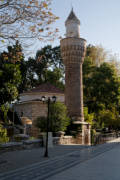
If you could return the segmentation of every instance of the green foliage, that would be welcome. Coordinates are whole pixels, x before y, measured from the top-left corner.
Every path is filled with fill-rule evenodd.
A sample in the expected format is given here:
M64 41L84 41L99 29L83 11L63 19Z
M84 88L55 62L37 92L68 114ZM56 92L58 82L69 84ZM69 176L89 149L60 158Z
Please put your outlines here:
M60 46L52 48L51 46L45 46L45 47L38 51L37 52L36 54L34 70L36 75L37 75L38 82L39 84L42 83L49 82L57 87L61 88L62 90L64 87L63 83L64 79L64 66L61 58L60 51Z
M21 81L21 74L20 67L20 63L23 58L22 52L21 51L21 47L17 41L16 44L12 46L8 46L8 51L4 51L4 52L0 54L0 118L2 121L6 121L6 118L8 109L6 105L10 103L10 102L15 100L18 96L18 89L20 85Z
M95 129L91 129L91 144L94 145L95 143L96 130Z
M87 88L87 90L85 89L84 93L86 103L85 101L86 106L87 105L90 112L98 112L102 108L106 107L105 108L109 109L114 106L114 107L119 104L120 94L120 81L113 66L112 66L107 63L103 63L100 67L96 68L93 72L91 68L92 73L91 76L89 76L85 82L85 88Z
M0 96L1 102L0 102L1 104L12 101L18 96L18 92L17 88L20 83L21 77L20 72L19 65L8 63L4 63L0 65L0 72L1 70L0 79Z
M54 103L56 104L51 104L50 109L50 113L51 111L50 115L52 122L52 127L51 127L53 132L61 131L65 131L67 127L69 124L70 120L67 114L67 107L63 104L59 102Z
M0 123L0 143L5 143L9 141L9 137L7 137L7 130L5 128L4 129Z
M67 109L65 105L59 102L55 102L57 103L52 103L50 106L50 131L55 132L61 131L65 131L70 122L70 120L67 114ZM38 119L37 117L36 123L36 127L40 128L40 131L45 132L46 130L47 122L47 118L45 117L39 117Z
M51 83L52 84L56 87L60 88L60 89L64 90L64 85L62 79L64 78L62 72L59 68L55 68L54 70L48 70L46 73L46 81Z
M115 66L108 62L104 62L106 57L105 56L105 51L99 47L95 47L95 46L90 45L87 47L87 51L83 66L83 81L84 87L83 85L84 91L84 103L87 108L88 106L88 112L89 114L94 113L95 121L92 125L96 128L101 128L109 126L110 128L115 129L120 126L119 125L119 119L117 114L119 114L120 110L119 108L120 104L120 78L119 78L117 70ZM97 65L96 60L100 60L100 61Z
M41 132L46 132L47 130L47 117L43 116L39 117L36 119L36 121L35 126L40 129Z
M89 114L88 112L88 108L86 107L84 107L84 117L85 121L89 123L91 126L93 124L94 114L94 113Z
M108 110L107 108L107 110L103 110L99 112L98 117L98 118L99 127L103 127L101 128L108 127L110 129L119 129L120 127L120 119L119 114L114 107L112 110Z
M40 50L38 50L36 54L36 58L35 58L38 64L39 63L40 63L44 65L44 67L49 68L49 67L54 69L55 68L59 68L63 70L64 72L64 66L61 58L60 47L61 46L57 46L53 48L52 47L48 45L49 46L46 46Z
M9 109L9 105L7 104L2 104L0 107L0 118L2 121L3 119L6 124L8 123L7 120L7 114Z
M37 51L36 56L35 58L29 58L28 61L23 61L22 64L22 69L24 69L23 73L23 80L24 80L21 87L21 92L25 90L27 90L37 86L43 83L49 82L59 88L64 89L64 66L61 58L60 51L60 46L52 48L51 46L46 46L40 50Z
M97 66L100 66L106 59L107 54L103 47L102 46L98 46L88 45L87 48L86 56L91 58L93 64Z

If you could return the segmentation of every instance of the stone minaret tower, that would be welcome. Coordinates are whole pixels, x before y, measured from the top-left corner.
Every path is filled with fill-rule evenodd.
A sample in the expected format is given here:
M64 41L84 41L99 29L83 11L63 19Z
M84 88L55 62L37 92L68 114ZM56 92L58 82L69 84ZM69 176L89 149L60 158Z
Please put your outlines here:
M65 66L65 102L67 106L70 116L78 122L84 122L83 105L83 91L82 72L82 66L84 59L86 48L86 40L81 38L80 37L80 22L78 18L76 16L72 9L65 23L66 29L66 38L62 39L61 42L61 52L62 56Z

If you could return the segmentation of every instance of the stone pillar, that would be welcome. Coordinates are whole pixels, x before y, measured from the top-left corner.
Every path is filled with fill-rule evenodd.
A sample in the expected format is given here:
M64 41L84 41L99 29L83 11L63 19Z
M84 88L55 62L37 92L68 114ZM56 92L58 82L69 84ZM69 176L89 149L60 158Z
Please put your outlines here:
M82 124L82 145L86 144L85 143L85 125Z
M84 132L83 137L83 144L90 145L91 145L91 125L90 124L86 124L85 126L84 124L84 127L83 134Z
M48 132L48 148L52 148L53 146L53 137L52 132ZM46 133L43 133L43 144L45 148L46 145Z
M88 145L91 145L91 125L88 125Z

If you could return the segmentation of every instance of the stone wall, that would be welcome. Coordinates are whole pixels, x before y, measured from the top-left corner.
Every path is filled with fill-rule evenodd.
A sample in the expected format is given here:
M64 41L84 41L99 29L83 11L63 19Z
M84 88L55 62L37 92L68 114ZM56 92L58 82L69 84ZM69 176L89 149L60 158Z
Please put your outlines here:
M37 118L37 117L42 116L47 116L47 104L40 101L30 101L28 102L20 103L16 105L16 109L15 109L18 113L20 117L21 115L21 111L23 114L23 116L29 118L31 121L32 119L32 123L31 134L29 135L36 137L38 136L39 132L38 128L35 127L35 122Z
M53 143L54 145L61 144L67 145L74 144L81 144L82 146L82 138L83 137L79 136L75 138L72 136L65 136L61 137L53 137ZM86 145L90 145L91 144L85 143Z
M20 103L16 105L15 109L18 113L20 117L21 115L27 117L33 121L38 117L41 116L46 116L47 114L47 104L40 101L27 101L29 102Z
M2 144L0 144L0 153L8 152L9 151L22 150L27 149L38 148L43 146L43 144L42 140L37 139L35 140L27 140L20 142L13 142Z
M21 116L27 117L32 120L32 104L30 103L19 103L21 104L16 104L15 109L15 110L21 118Z

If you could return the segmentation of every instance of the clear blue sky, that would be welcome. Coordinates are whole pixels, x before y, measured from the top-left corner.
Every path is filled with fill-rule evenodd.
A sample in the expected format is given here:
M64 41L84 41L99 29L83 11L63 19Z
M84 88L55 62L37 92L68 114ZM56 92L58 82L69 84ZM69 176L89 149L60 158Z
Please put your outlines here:
M65 33L65 28L64 23L69 14L71 10L71 4L73 5L74 11L77 17L80 19L81 23L80 33L82 38L84 38L87 40L87 44L100 45L101 45L107 50L120 55L120 0L53 0L52 7L53 13L60 17L60 19L53 25L58 28L59 28L60 34L63 38ZM59 40L57 40L53 43L50 44L54 46L59 44ZM41 46L41 44L40 43L39 50Z

